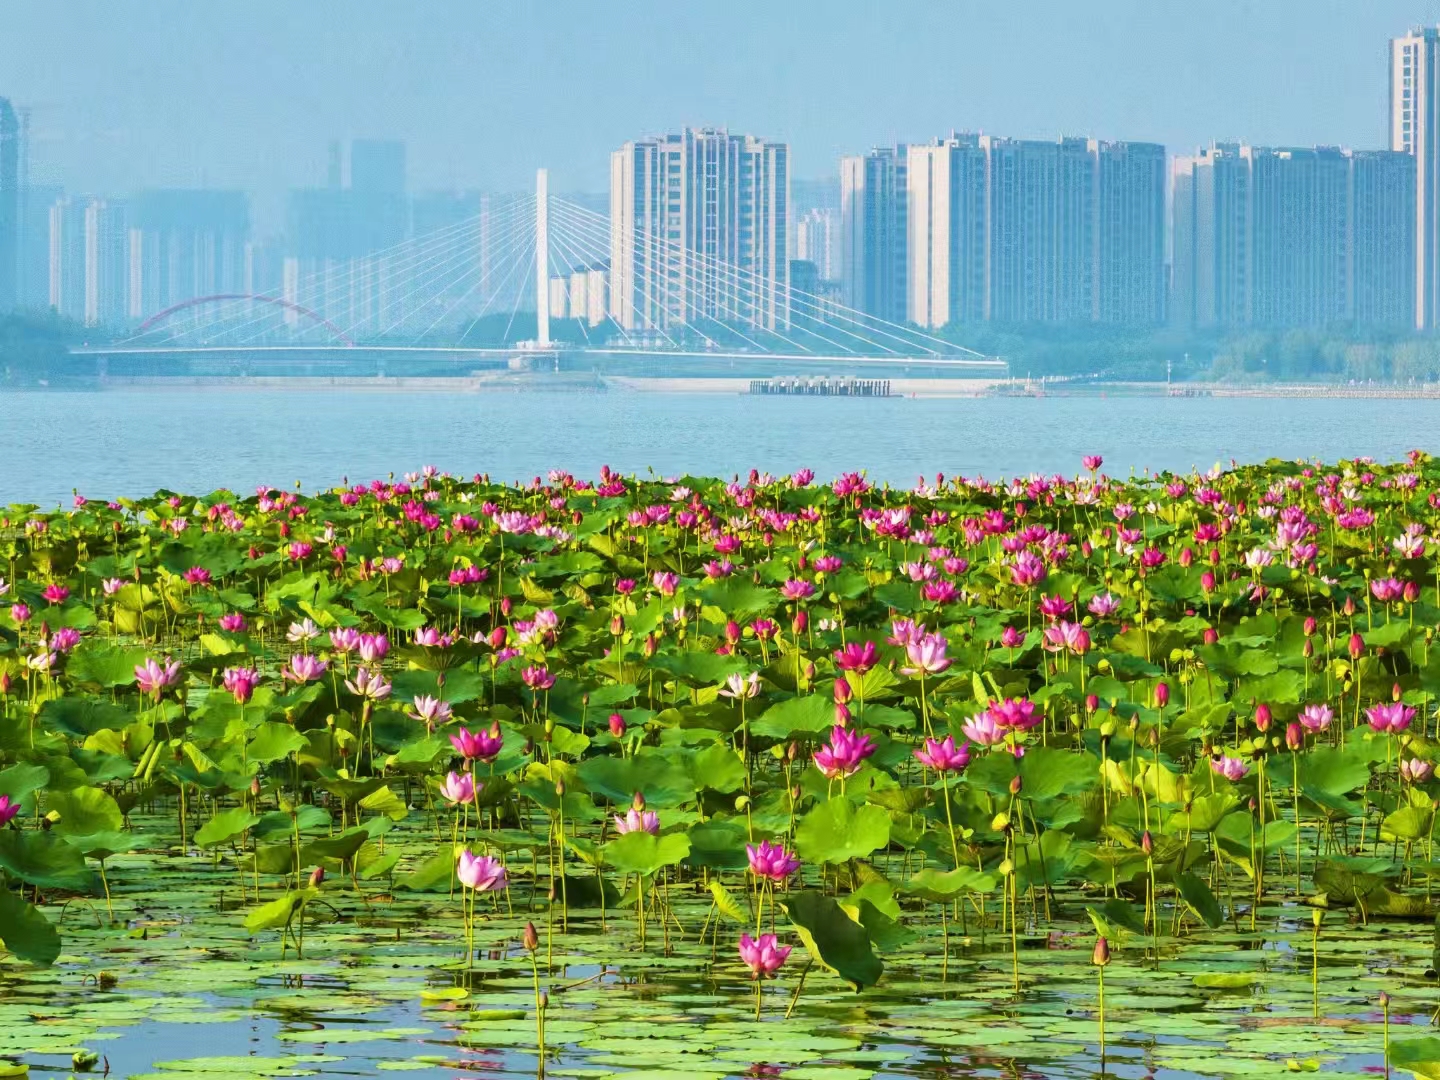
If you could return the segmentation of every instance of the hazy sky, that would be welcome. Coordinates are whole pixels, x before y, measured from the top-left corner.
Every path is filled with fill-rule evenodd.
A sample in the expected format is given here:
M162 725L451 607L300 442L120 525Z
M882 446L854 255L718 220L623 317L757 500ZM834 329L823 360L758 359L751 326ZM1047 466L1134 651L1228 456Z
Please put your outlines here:
M0 10L0 94L32 110L34 173L78 191L121 192L144 186L233 185L266 194L323 181L328 140L361 136L400 137L408 143L411 187L520 188L543 163L559 189L602 189L608 184L608 152L624 140L687 124L721 125L791 142L796 177L833 176L838 155L901 139L923 139L956 128L1032 137L1078 134L1160 141L1175 150L1223 137L1262 143L1384 145L1387 37L1440 17L1440 0L636 0L329 0L4 0Z

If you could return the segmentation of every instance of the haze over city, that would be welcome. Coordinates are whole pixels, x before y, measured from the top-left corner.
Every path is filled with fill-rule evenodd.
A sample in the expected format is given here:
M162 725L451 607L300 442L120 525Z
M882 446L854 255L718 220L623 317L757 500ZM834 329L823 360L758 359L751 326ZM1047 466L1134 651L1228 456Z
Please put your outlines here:
M406 141L413 187L527 188L534 168L548 165L559 190L603 190L609 151L625 140L686 126L724 126L791 143L798 178L834 176L839 155L962 129L1039 139L1072 134L1163 143L1175 154L1222 138L1267 145L1385 146L1385 42L1393 35L1440 18L1435 0L1146 2L997 4L985 2L867 4L847 0L670 4L641 0L617 6L568 0L547 4L393 3L219 3L10 0L0 41L0 94L31 110L34 176L74 191L121 193L148 187L233 187L252 191L270 216L284 190L321 181L329 140L382 136Z

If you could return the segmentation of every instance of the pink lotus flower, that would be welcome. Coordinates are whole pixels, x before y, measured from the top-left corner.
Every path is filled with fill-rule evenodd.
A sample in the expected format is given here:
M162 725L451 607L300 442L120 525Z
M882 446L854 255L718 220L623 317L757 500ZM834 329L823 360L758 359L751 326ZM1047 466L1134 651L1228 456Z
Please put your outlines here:
M1002 646L1013 649L1022 646L1025 640L1025 635L1013 626L1006 626L1002 632L1000 641Z
M543 665L535 665L524 668L521 674L522 682L533 691L548 690L554 686L556 680L554 675Z
M844 671L855 671L862 674L876 665L879 660L878 651L873 641L866 641L862 644L853 642L845 644L844 648L834 653L834 661L837 668Z
M393 688L392 684L384 678L379 670L373 672L364 666L357 668L353 678L345 681L346 688L353 694L367 701L379 701L389 697Z
M938 633L924 635L919 641L910 643L906 648L909 664L901 669L904 674L913 676L923 674L938 674L949 668L952 662L946 655L948 643L944 636Z
M475 785L469 773L458 773L450 770L439 787L439 792L452 807L473 802L475 797Z
M655 571L652 576L654 586L662 596L674 596L679 584L679 574L667 571Z
M902 618L891 621L891 633L887 638L888 643L896 646L905 647L920 640L924 635L924 630L911 619Z
M1090 599L1087 605L1087 610L1098 618L1103 618L1112 615L1119 609L1120 602L1108 592L1103 594L1098 594Z
M5 827L18 815L21 809L19 802L13 800L7 795L0 794L0 828Z
M654 835L658 835L660 826L658 816L655 812L636 809L632 807L624 816L618 815L612 815L617 834L624 835L633 832L644 832Z
M504 866L496 859L489 856L475 856L467 849L462 850L458 857L456 874L463 886L477 892L495 891L506 888L508 884L507 876Z
M152 694L158 697L166 689L172 686L178 681L181 665L178 661L171 661L167 656L164 663L158 662L152 658L147 658L143 665L137 665L134 669L138 689L143 693Z
M287 549L287 554L290 559L294 561L302 561L313 553L313 545L307 542L299 541L295 541L290 544Z
M1401 759L1399 766L1399 775L1407 782L1414 784L1424 783L1433 775L1434 767L1432 763L1418 758Z
M970 762L969 744L963 743L957 748L954 742L953 736L947 735L943 741L932 738L927 739L923 750L914 750L914 757L926 767L941 773L962 771Z
M107 578L102 581L101 585L104 595L108 596L112 596L120 590L126 583L122 578ZM0 595L3 595L6 590L0 587Z
M1392 577L1371 580L1370 585L1370 590L1375 600L1383 604L1393 603L1403 596L1405 589L1404 583Z
M829 779L848 777L858 771L862 762L872 754L876 748L869 736L838 725L832 729L831 742L814 754L813 759L818 769Z
M1006 732L996 721L991 712L987 710L973 716L962 725L962 732L968 740L982 746L992 746L1004 741Z
M1103 457L1099 455L1087 455L1082 458L1082 465L1088 471L1093 473L1099 470L1103 464Z
M57 605L62 603L70 596L70 590L66 586L58 584L51 584L47 586L42 595L47 602L53 605Z
M748 934L742 934L739 945L739 956L752 973L752 979L758 980L772 975L782 967L790 954L792 947L779 945L775 934L761 934L758 940L752 940Z
M726 684L718 692L719 696L737 700L755 698L761 691L758 672L753 672L746 676L737 673L733 673L727 677Z
M361 634L358 644L358 648L361 660L368 664L374 663L384 658L388 653L388 638L383 634Z
M1028 587L1038 584L1044 580L1047 574L1047 568L1044 560L1025 550L1017 556L1011 566L1012 578L1015 584L1024 587Z
M488 732L478 728L473 732L462 726L459 731L450 735L450 740L456 752L467 760L476 760L488 763L496 758L503 747L503 737L497 724L493 724ZM437 705L443 706L445 719L449 718L450 713L448 704L441 702ZM434 699L424 699L416 698L417 709L423 701L434 701Z
M765 878L778 883L795 873L800 867L800 860L788 852L782 844L775 844L764 840L760 845L746 845L746 851L750 872L758 877Z
M956 601L960 596L960 592L953 582L946 580L936 580L922 585L921 593L924 600L931 603L946 604Z
M1002 728L1020 731L1027 731L1039 725L1044 719L1043 713L1038 711L1034 703L1026 698L996 700L987 707L987 714Z
M361 637L360 632L352 627L340 627L330 631L329 637L333 648L337 653L348 654L359 648Z
M1247 765L1240 759L1223 755L1217 758L1211 757L1210 766L1213 772L1232 782L1238 782L1248 771Z
M1298 715L1298 719L1305 729L1313 734L1327 729L1334 717L1332 709L1328 705L1320 704L1311 704L1304 707Z
M211 581L211 574L209 570L203 567L197 566L192 566L184 571L182 577L188 584L195 585L208 585Z
M290 624L286 637L290 643L306 643L320 636L320 629L310 617Z
M797 602L808 599L815 594L815 586L810 582L793 578L787 580L782 586L780 591L783 598L788 601Z
M314 656L307 654L293 654L288 665L281 670L282 680L295 682L297 686L305 684L319 678L328 669L328 664Z
M227 613L218 620L220 628L225 631L231 633L243 632L246 628L247 624L244 616L239 613Z
M1392 703L1380 703L1366 710L1367 721L1375 732L1397 734L1409 728L1415 716L1415 709L1397 701Z
M16 603L10 607L10 614L13 621L18 624L22 624L29 620L31 616L31 609L23 603Z
M78 630L68 627L63 627L54 631L46 642L42 640L41 645L49 648L59 654L68 654L81 641L81 636Z
M261 677L259 672L255 668L237 667L232 667L225 670L223 676L223 684L226 690L230 692L237 702L243 704L249 701L253 695L254 690Z

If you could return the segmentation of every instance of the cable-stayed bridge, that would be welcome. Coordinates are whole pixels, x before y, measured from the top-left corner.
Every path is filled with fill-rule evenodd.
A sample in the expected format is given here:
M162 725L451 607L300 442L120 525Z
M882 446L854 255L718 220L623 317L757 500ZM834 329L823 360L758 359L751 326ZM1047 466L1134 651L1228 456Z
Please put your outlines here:
M577 362L589 367L607 358L654 358L680 371L697 358L793 365L895 365L1001 374L1005 364L916 328L877 318L741 258L725 258L703 242L682 243L678 231L613 233L609 217L549 192L546 172L539 170L535 193L492 204L486 212L365 257L302 267L293 261L267 291L199 296L153 313L119 341L74 350L104 358L245 360L256 371L269 359L321 363L422 360L434 365L537 367Z

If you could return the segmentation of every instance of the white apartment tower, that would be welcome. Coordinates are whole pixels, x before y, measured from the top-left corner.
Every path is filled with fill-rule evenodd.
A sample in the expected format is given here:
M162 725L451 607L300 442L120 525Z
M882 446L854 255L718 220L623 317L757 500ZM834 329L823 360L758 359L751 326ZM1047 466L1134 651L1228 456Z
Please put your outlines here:
M1437 127L1440 122L1440 28L1419 28L1390 41L1390 149L1407 153L1415 158L1416 197L1415 202L1415 322L1419 328L1434 328L1440 324L1440 224L1440 131Z
M686 129L681 132L625 144L611 158L611 268L610 313L626 331L668 333L688 329L712 337L720 326L748 326L774 330L790 324L788 146L718 129Z

